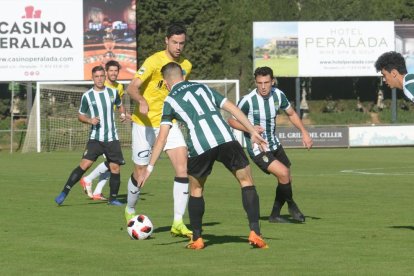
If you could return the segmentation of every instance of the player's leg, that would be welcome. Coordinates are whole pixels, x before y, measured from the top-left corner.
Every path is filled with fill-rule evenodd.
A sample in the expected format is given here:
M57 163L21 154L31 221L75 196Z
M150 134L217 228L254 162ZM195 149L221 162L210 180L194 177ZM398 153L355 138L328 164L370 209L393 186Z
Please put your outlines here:
M278 205L284 206L282 203L287 202L289 212L293 219L299 222L305 222L305 217L294 200L293 195L291 180L290 168L291 164L283 148L284 147L279 147L276 151L272 153L275 158L268 167L267 171L276 176L278 180L278 184L276 190L275 202L273 208L271 216L272 217L274 212L277 214ZM280 208L279 213L280 215Z
M105 154L109 163L110 170L111 174L109 179L110 193L108 201L108 205L120 206L123 205L117 198L120 186L120 166L125 164L125 160L124 160L121 148L120 142L117 140L111 142L105 143L106 149Z
M217 149L211 149L198 156L188 158L188 172L190 183L190 195L188 204L188 208L191 227L192 225L193 234L192 238L187 246L190 249L200 249L204 248L204 243L202 237L202 220L205 210L205 203L203 195L205 181L211 172L217 153Z
M255 247L260 248L269 248L261 237L260 224L259 226L260 210L259 197L255 188L248 159L240 144L236 141L221 144L220 147L217 161L222 162L229 171L231 171L238 181L241 187L242 201L243 207L248 217L250 232L249 239L249 243Z
M193 229L193 234L189 243L187 246L188 249L204 249L204 242L202 238L202 221L205 210L205 203L203 195L203 191L205 182L208 177L201 178L197 178L189 175L190 183L190 196L188 204L190 223Z
M134 170L130 177L128 181L127 204L125 210L125 218L127 222L136 215L136 205L139 199L140 191L137 181L139 176L144 173L149 162L152 145L154 144L155 138L155 133L152 127L147 127L132 123L132 159L134 163Z
M105 161L101 163L87 176L81 178L80 183L84 189L85 193L91 198L93 198L92 187L92 181L96 178L109 171L109 165L107 161Z
M109 170L99 176L99 179L97 184L93 192L93 196L92 199L95 200L106 200L106 199L103 194L102 191L104 187L110 178L111 173L110 172ZM108 165L109 167L109 164Z
M99 143L93 140L89 140L86 146L86 152L85 150L79 166L74 169L71 173L67 180L61 193L55 198L55 202L59 205L61 205L67 196L74 185L80 180L83 175L90 167L97 158L103 153L103 149L100 147Z
M181 131L176 123L174 123L167 138L167 142L164 148L170 160L175 171L175 175L173 183L174 218L170 234L175 235L191 237L192 233L186 226L183 221L183 216L184 216L188 201L188 192L189 180L187 174L187 149L185 141Z

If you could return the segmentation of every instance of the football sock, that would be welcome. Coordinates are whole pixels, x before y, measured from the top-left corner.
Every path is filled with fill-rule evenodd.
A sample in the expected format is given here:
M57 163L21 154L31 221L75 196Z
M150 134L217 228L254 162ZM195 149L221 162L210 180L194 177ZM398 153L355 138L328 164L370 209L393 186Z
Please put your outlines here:
M256 234L260 235L260 231L259 220L260 214L259 197L255 188L255 186L246 186L241 189L242 191L242 200L243 206L246 212L248 217L249 225L250 229L254 231Z
M188 205L188 209L190 221L191 227L192 225L193 235L193 241L197 240L201 236L202 228L202 218L204 214L205 208L205 202L203 197L196 197L190 196L189 198Z
M188 194L189 178L187 177L175 177L174 180L173 190L174 206L174 221L178 221L182 220L187 206L188 200Z
M134 213L136 204L139 198L140 190L137 186L137 182L134 178L132 173L128 181L128 185L127 204L127 211L130 213Z
M102 193L103 188L110 177L110 171L107 171L99 176L99 182L97 184L93 193L93 195L98 195Z
M85 179L87 182L91 182L96 178L100 176L102 174L108 171L108 168L105 163L107 162L103 162L99 164L90 174L85 177Z
M288 205L292 204L294 202L293 199L292 186L290 182L286 184L279 184L278 187L280 186L280 191L282 195L284 200L288 203Z
M67 194L69 193L71 189L81 178L85 172L80 166L79 166L75 168L70 175L62 191L63 192Z
M280 216L280 211L283 206L285 202L283 194L281 190L281 188L282 184L278 183L276 190L276 193L273 207L271 216Z
M120 174L116 174L111 172L109 183L110 187L110 194L109 199L110 201L116 199L117 196L119 191L120 185Z

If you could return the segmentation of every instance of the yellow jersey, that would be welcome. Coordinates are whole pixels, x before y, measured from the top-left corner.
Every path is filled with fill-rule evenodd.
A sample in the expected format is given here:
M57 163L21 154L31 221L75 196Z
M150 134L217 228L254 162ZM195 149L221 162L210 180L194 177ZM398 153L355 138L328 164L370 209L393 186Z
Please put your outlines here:
M124 89L123 84L119 83L115 81L114 84L116 85L112 85L108 80L105 80L104 85L109 88L114 89L117 91L120 97L121 101L124 93ZM118 109L116 108L118 107L114 106L114 110Z
M124 94L124 89L123 84L119 83L115 81L115 85L113 85L106 80L104 84L106 87L111 88L117 90L120 97L122 100L122 98Z
M167 55L165 50L156 53L147 58L136 73L134 78L139 78L142 83L140 88L140 92L147 102L149 107L148 115L142 115L139 111L139 104L136 105L131 119L136 123L144 126L159 127L161 119L164 101L168 94L169 93L163 81L163 78L161 72L161 68L168 63L173 61ZM192 65L189 60L181 56L177 63L182 67L184 78L187 80L192 68Z

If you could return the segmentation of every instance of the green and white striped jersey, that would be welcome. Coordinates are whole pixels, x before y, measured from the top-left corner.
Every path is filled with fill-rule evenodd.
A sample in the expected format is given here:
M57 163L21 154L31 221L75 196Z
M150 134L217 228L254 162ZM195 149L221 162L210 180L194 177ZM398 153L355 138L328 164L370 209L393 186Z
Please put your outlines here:
M404 76L403 87L403 91L406 97L413 102L414 102L414 74L407 74Z
M260 125L265 129L261 136L268 142L268 146L270 151L276 150L280 143L276 134L276 117L279 109L285 110L290 107L290 103L284 93L280 90L273 87L267 98L262 97L255 89L245 96L239 101L238 106L248 118L253 125ZM249 155L253 157L259 154L260 150L256 144L252 145L249 133L244 133L245 138Z
M90 139L97 140L103 142L108 142L116 140L119 140L116 127L114 115L114 106L115 104L118 108L122 103L117 90L106 87L104 91L94 91L92 88L83 94L81 100L79 111L80 114L87 115L92 118L95 117L100 117L100 122L97 126L91 125Z
M192 82L184 81L174 85L164 103L161 124L167 124L172 125L173 118L183 123L187 132L185 136L190 157L198 156L206 151L226 142L235 141L235 138L229 126L220 113L220 109L227 99L218 92L203 84Z

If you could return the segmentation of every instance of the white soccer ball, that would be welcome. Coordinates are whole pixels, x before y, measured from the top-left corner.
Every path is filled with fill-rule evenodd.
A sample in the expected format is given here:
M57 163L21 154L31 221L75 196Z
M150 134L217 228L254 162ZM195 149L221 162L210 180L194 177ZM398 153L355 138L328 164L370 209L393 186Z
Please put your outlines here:
M151 236L152 233L154 228L152 223L150 219L145 215L140 214L134 217L128 221L127 228L128 233L131 238L135 240L142 240L146 239Z

